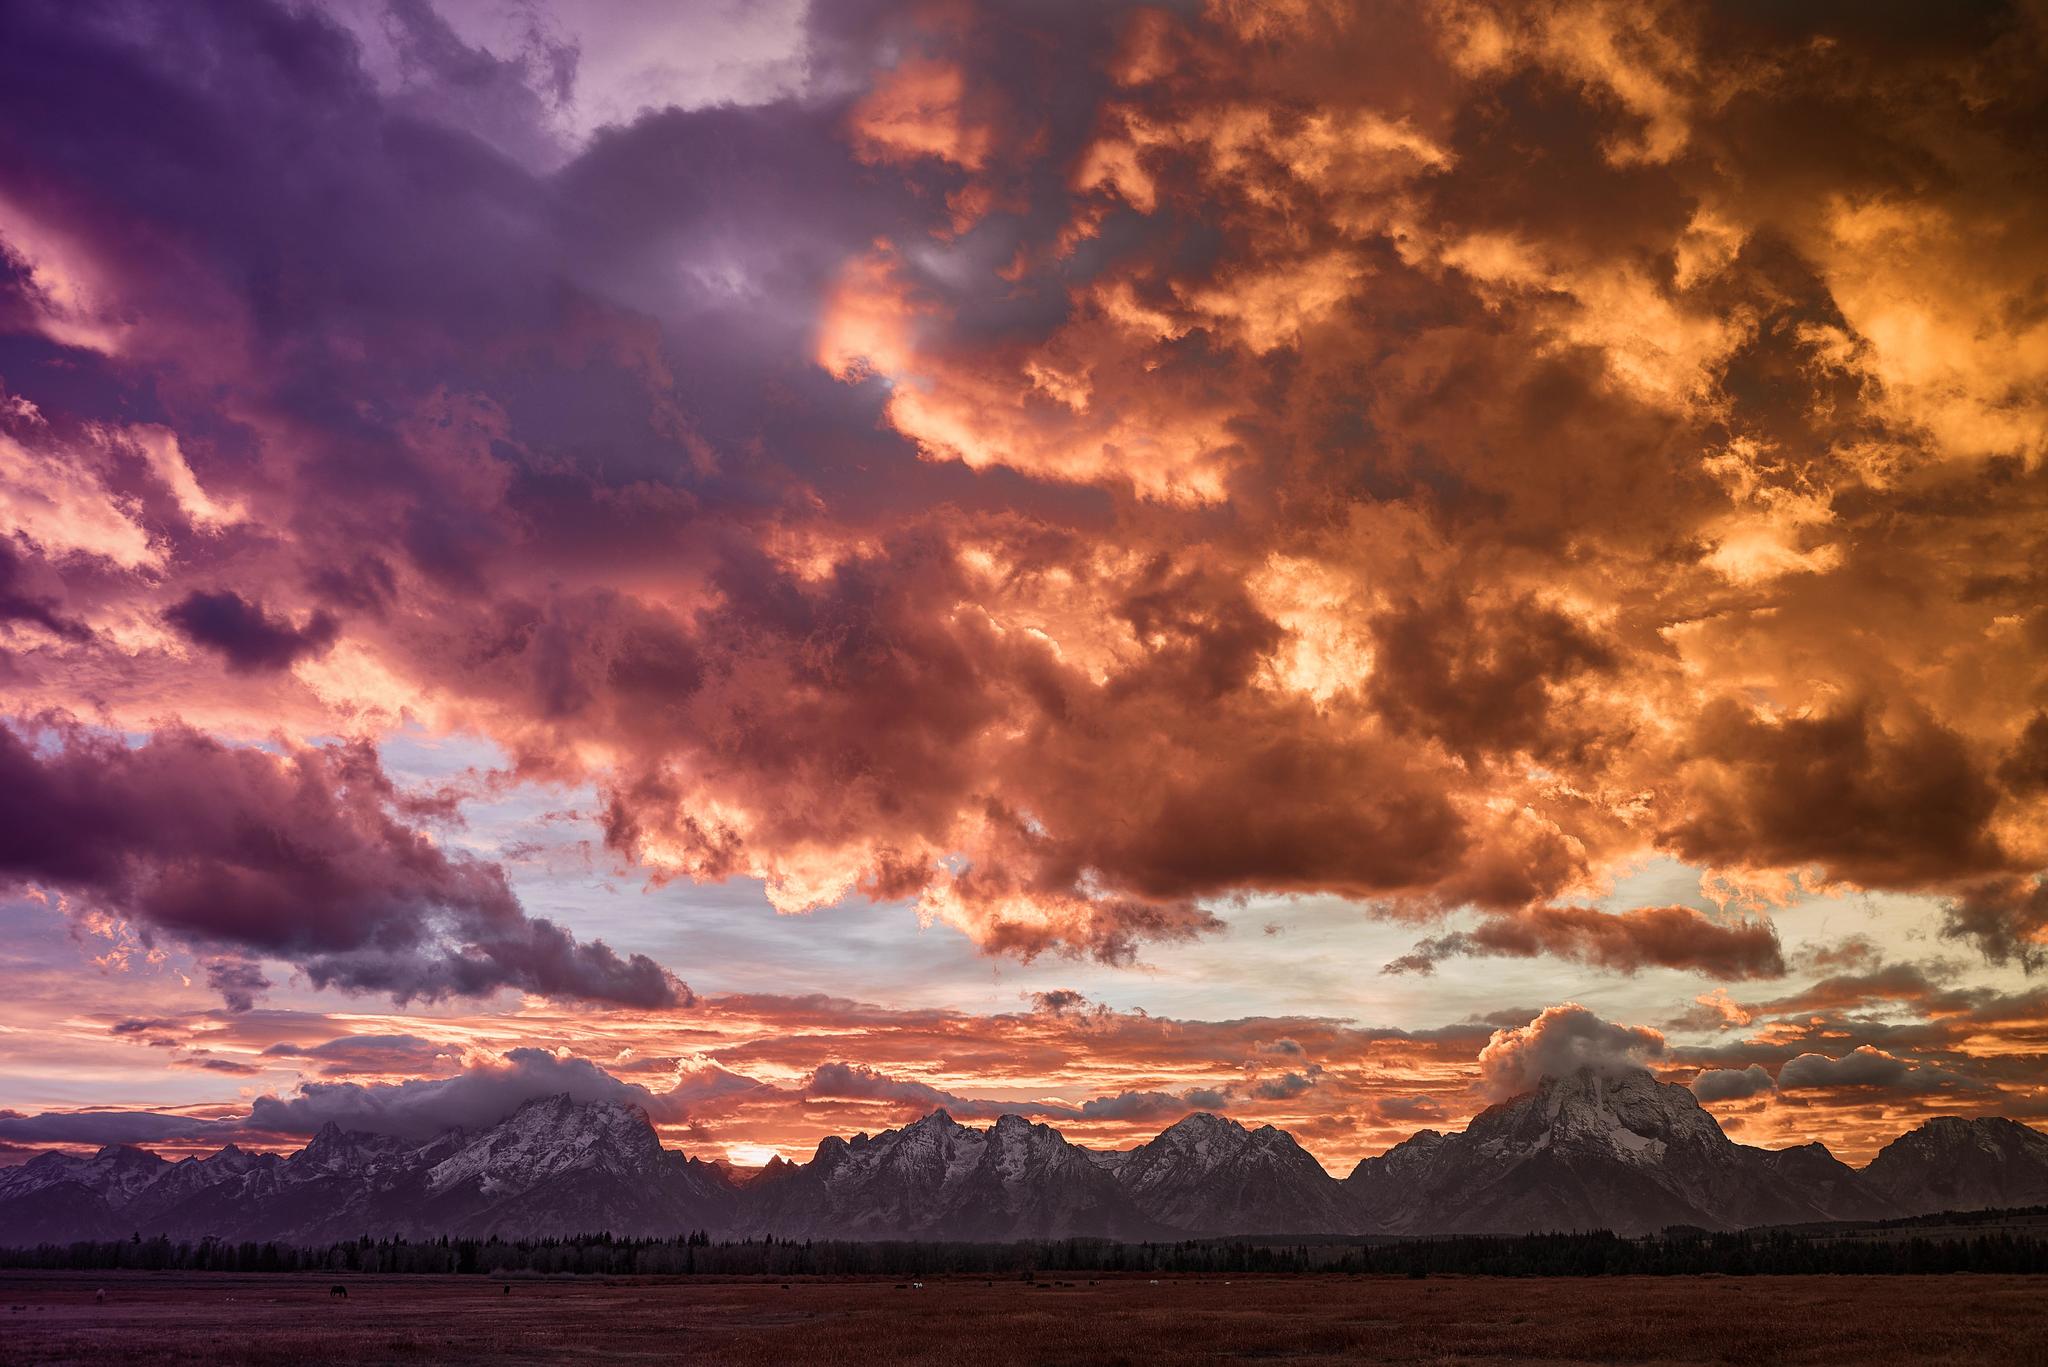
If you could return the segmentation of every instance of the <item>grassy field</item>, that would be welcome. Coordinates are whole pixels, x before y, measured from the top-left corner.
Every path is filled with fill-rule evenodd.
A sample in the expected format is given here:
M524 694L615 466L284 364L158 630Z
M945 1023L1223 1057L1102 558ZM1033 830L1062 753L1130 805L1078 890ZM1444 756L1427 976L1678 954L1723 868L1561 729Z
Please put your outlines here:
M1208 1364L1242 1362L1925 1364L2048 1363L2048 1284L2038 1279L1957 1276L1937 1278L1402 1279L1342 1278L1109 1280L1040 1286L1011 1281L929 1279L921 1290L891 1282L526 1281L425 1277L346 1277L347 1299L330 1296L335 1277L152 1274L0 1273L0 1363L13 1364L507 1364L546 1363L833 1364Z

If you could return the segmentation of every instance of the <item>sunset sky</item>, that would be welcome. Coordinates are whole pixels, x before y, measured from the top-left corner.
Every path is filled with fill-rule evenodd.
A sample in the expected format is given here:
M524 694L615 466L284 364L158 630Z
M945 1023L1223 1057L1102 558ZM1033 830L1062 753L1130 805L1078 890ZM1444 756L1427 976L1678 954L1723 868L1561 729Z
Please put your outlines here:
M961 0L17 0L0 6L0 1162L49 1146L297 1147L324 1122L421 1136L549 1092L638 1100L672 1146L749 1165L946 1107L964 1122L1020 1111L1091 1145L1129 1145L1195 1109L1285 1127L1337 1173L1423 1127L1456 1128L1552 1058L1625 1056L1694 1089L1739 1141L1824 1141L1852 1163L1932 1113L2048 1118L2048 10L2039 4Z

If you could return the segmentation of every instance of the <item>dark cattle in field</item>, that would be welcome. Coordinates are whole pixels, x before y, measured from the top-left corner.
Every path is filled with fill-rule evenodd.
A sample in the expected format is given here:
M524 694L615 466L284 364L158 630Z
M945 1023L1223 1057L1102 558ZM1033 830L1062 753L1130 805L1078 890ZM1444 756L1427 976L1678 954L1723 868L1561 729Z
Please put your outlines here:
M348 1292L346 1286L339 1284L335 1284L330 1287L330 1297L336 1297L347 1298Z

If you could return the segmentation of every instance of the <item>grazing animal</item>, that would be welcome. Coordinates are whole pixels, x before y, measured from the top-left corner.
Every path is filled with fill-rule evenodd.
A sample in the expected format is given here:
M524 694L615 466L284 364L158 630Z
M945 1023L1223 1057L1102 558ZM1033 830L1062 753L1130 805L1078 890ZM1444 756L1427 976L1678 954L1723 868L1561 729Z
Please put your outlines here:
M512 1287L508 1284L503 1287L503 1291L505 1295L510 1296Z
M95 1302L102 1305L106 1299L106 1292L104 1288L98 1288L95 1293Z
M349 1293L345 1285L339 1284L335 1284L330 1287L330 1297L348 1298Z

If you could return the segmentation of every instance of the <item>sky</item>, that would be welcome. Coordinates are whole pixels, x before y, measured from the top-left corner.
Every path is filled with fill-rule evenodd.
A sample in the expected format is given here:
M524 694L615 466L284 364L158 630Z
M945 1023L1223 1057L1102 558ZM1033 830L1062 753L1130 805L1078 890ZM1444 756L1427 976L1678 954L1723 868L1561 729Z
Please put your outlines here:
M1735 1139L1774 1147L1820 1140L1853 1163L1933 1114L2048 1116L2048 11L2037 5L1248 0L779 0L20 0L0 8L0 1162L49 1146L297 1147L323 1124L424 1136L553 1092L639 1103L673 1147L746 1166L945 1108L967 1123L1022 1112L1090 1145L1127 1146L1197 1109L1288 1129L1334 1172L1581 1062L1628 1062L1693 1089Z

